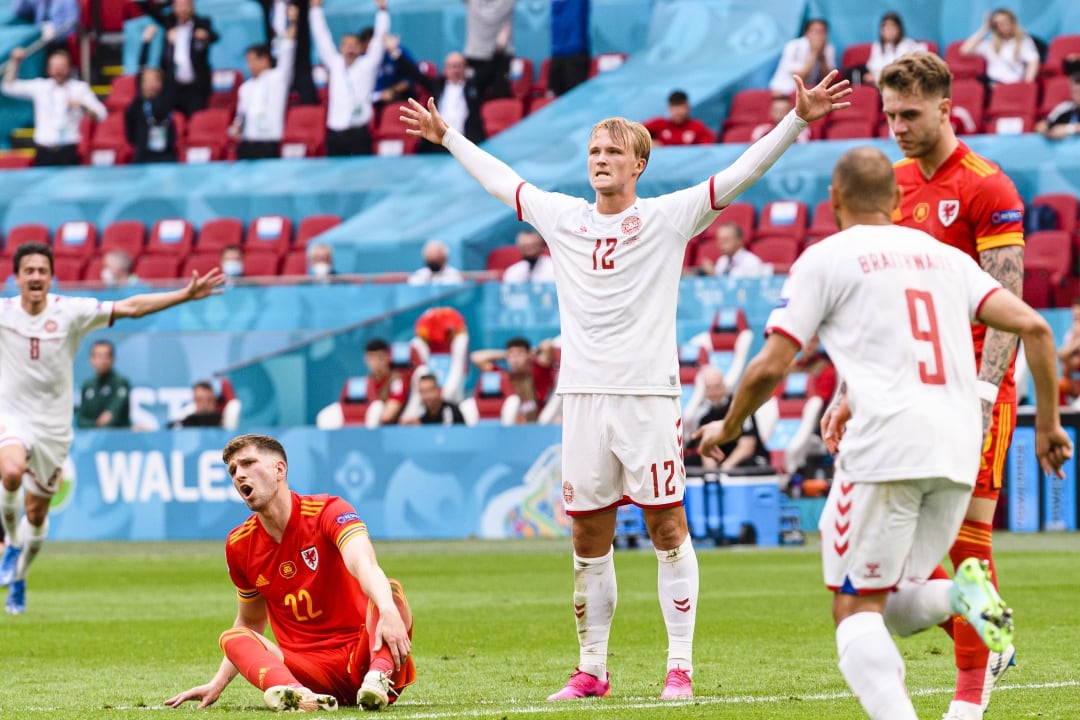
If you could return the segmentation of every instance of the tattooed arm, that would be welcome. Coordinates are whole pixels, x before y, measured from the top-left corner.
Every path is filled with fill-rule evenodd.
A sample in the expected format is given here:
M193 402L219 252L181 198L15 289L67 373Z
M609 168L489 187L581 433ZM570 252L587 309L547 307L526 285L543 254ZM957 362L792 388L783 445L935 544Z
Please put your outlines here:
M981 267L1001 283L1004 288L1010 291L1018 297L1022 297L1023 277L1023 247L1014 245L992 248L981 252L979 258ZM1018 340L1016 335L987 327L978 376L979 380L999 386L1014 355ZM984 436L989 429L993 407L993 403L984 401L982 404Z

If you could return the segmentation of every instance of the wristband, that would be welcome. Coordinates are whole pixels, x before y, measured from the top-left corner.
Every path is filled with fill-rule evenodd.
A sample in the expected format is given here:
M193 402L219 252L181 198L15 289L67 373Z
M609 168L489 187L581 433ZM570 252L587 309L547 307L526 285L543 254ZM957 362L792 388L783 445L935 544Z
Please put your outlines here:
M977 394L981 400L993 403L996 402L999 391L999 387L991 382L983 380L978 380L976 386Z

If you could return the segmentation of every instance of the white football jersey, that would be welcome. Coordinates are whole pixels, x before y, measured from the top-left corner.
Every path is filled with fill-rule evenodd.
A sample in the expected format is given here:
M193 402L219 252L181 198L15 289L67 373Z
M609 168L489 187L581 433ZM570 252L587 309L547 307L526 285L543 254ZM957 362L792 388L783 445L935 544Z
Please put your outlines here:
M681 394L675 326L679 284L687 241L707 227L719 212L712 207L712 178L699 185L655 198L638 198L630 208L616 215L601 215L594 204L577 197L543 191L528 183L522 185L517 196L519 218L528 222L546 239L554 266L563 340L558 392L677 396Z
M982 431L970 324L984 299L1001 286L964 253L912 228L885 225L851 227L807 249L794 265L782 291L780 303L767 320L767 332L781 332L803 345L815 331L846 384L852 416L840 445L836 477L842 480L877 481L943 477L972 486L979 468Z
M35 316L23 310L19 296L0 300L0 415L14 417L57 439L72 437L73 397L73 362L82 338L90 331L111 324L114 303L88 298L60 296L49 294L45 310Z

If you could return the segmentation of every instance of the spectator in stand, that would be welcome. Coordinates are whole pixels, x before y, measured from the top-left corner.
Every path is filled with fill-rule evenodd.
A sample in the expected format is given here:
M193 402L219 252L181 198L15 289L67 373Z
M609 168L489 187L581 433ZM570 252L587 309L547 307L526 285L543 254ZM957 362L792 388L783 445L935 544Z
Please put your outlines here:
M589 17L590 7L590 0L551 0L551 48L548 79L548 90L556 96L561 95L587 80L591 62Z
M494 97L510 97L510 91L508 75L510 58L513 52L512 35L515 0L466 0L467 6L464 56L466 60L469 75L481 101Z
M174 102L174 109L188 116L195 112L206 108L212 89L212 80L209 59L210 46L219 39L209 17L196 15L193 0L173 0L171 14L163 13L164 3L159 4L151 0L136 0L137 4L167 32L160 62L166 88L166 93Z
M782 119L794 108L794 104L790 96L782 94L773 95L769 111L769 122L757 125L752 131L751 142L756 142L777 126ZM811 141L811 133L808 126L800 132L795 141L797 144Z
M80 404L76 414L76 426L82 428L130 428L129 402L130 388L129 380L114 371L115 350L112 342L105 340L98 340L91 346L89 362L94 371L95 375L82 384Z
M1036 124L1035 130L1050 139L1057 140L1075 136L1080 128L1080 73L1075 73L1070 76L1070 98L1056 105L1044 119L1040 119Z
M831 360L820 344L819 337L815 333L803 347L790 368L790 372L798 372L805 373L813 379L812 397L820 397L823 401L823 409L831 400L837 385L837 372Z
M244 251L240 245L231 244L224 247L221 252L219 266L223 274L231 281L244 276Z
M435 98L439 111L450 126L475 143L485 139L481 110L483 100L478 88L466 74L466 59L461 53L451 52L445 57L442 78L430 78L403 54L392 56L399 65L415 84L423 88ZM422 138L417 147L418 153L431 153L446 152L445 148Z
M222 427L222 414L218 406L218 401L211 383L203 379L194 384L192 390L192 397L191 412L178 421L171 424L172 428L185 427Z
M521 399L518 422L534 423L553 391L555 378L554 359L554 344L549 340L542 341L534 354L528 339L516 336L508 341L504 350L492 349L474 351L471 355L472 363L482 372L498 369L497 363L504 363L514 393Z
M415 86L405 67L407 63L417 64L416 58L401 43L399 35L387 34L384 40L384 48L383 59L376 76L375 89L372 98L377 118L385 106L404 101L415 95ZM404 55L407 60L399 63L397 59ZM367 29L361 33L361 41Z
M229 130L231 136L240 140L237 146L237 159L258 159L275 158L279 156L292 75L295 50L295 23L291 21L286 36L279 45L277 66L273 68L269 46L263 44L250 46L245 53L251 77L240 86L235 120Z
M979 55L987 61L986 75L993 84L1006 84L1024 81L1034 82L1038 76L1040 65L1039 51L1034 41L1022 28L1016 16L1011 10L1000 8L986 15L983 24L960 46L960 52L965 55Z
M310 17L311 30L319 55L329 74L329 102L327 116L327 154L331 156L370 155L374 151L369 126L373 118L372 100L378 72L383 61L385 40L391 26L386 0L376 0L377 10L372 34L364 48L358 35L344 34L336 49L323 10L323 0L311 0Z
M407 399L408 388L403 377L391 368L391 349L385 340L374 338L366 344L364 357L368 372L367 387L367 395L369 402L381 401L383 406L379 425L397 424Z
M718 469L727 470L739 467L767 467L770 460L769 453L762 440L752 413L743 424L741 435L738 439L723 446L724 460L719 463L710 455L699 455L701 466L706 469ZM704 393L709 407L698 421L696 427L702 427L715 420L724 418L731 403L731 392L726 386L722 372L714 367L706 365L699 371L703 376ZM691 440L690 446L695 448L699 442Z
M903 21L898 13L891 11L884 14L880 21L879 38L872 44L871 51L862 80L864 84L876 84L878 76L883 68L902 55L912 52L928 49L926 44L911 39L905 36Z
M690 117L691 110L687 94L680 90L675 90L668 96L668 116L654 118L644 123L652 138L654 146L667 145L684 145L711 144L716 142L716 135L701 121Z
M531 228L519 231L516 240L516 245L523 259L506 268L502 277L502 283L523 283L527 282L540 283L554 282L554 266L550 256L544 253L546 246L544 241L538 232Z
M105 253L102 264L101 275L101 281L106 287L115 288L129 287L139 284L139 278L131 272L132 264L132 257L124 250L112 250Z
M445 425L464 424L465 420L457 405L443 399L441 389L435 375L425 374L418 379L418 391L422 405L422 414L415 417L402 418L401 425Z
M23 80L17 79L20 66L26 55L24 48L16 47L11 51L0 90L7 96L32 100L34 112L34 124L35 166L62 166L79 164L78 145L81 138L79 128L84 115L91 114L99 120L105 120L107 111L87 83L71 77L71 55L65 50L54 51L46 61L46 77Z
M330 245L323 243L316 243L309 246L306 252L308 275L317 280L325 281L329 280L332 276L337 274L334 268L333 261L332 249Z
M752 252L744 246L744 238L742 229L738 224L729 222L721 225L717 231L716 240L720 253L714 265L707 260L703 261L702 267L705 274L741 278L759 277L767 274L766 265Z
M438 240L430 240L423 246L422 253L424 266L412 273L408 279L408 283L412 285L423 285L430 284L435 285L456 284L464 282L464 278L459 270L448 264L449 250L446 244Z
M828 40L828 22L820 17L805 21L802 36L786 43L779 63L769 86L774 93L789 95L796 91L793 75L799 75L806 87L812 87L821 81L832 69L836 68L836 49Z
M288 5L296 6L296 49L294 57L294 68L291 92L296 94L298 105L319 105L320 101L312 75L311 52L311 29L309 19L309 0L256 0L263 9L266 42L270 45L275 58L281 39L285 37L288 25Z
M78 0L15 0L14 13L19 19L36 24L40 29L47 53L67 47L68 41L78 30L81 12Z
M157 25L147 25L143 33L139 61L139 92L125 111L125 132L128 143L134 148L133 163L174 162L177 158L176 148L177 134L172 118L174 102L164 91L164 76L160 69L148 66L147 62L150 45L158 30Z

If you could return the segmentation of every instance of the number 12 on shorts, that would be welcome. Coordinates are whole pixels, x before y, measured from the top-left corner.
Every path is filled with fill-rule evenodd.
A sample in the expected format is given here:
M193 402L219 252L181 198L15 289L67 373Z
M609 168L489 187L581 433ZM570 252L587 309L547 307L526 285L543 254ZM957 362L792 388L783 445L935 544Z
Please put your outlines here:
M675 462L672 460L665 460L662 464L654 463L651 466L654 495L656 498L672 496L676 494L676 486L674 481L675 469Z

